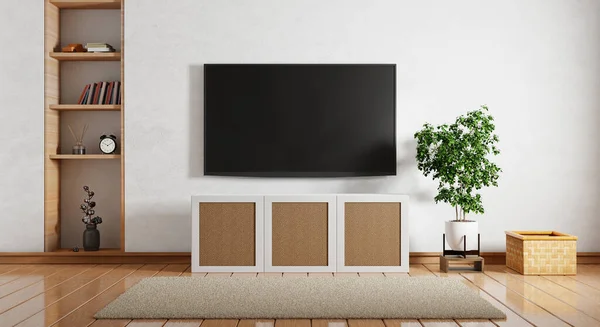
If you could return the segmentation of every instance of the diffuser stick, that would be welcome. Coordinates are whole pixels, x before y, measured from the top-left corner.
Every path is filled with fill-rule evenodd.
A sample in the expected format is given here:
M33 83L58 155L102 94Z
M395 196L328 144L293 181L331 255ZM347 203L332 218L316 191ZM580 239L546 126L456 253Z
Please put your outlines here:
M69 124L68 127L73 137L75 142L77 143L79 142L78 139L75 134L73 130Z
M80 137L80 142L83 142L83 139L88 127L88 126L87 122L82 129L81 138Z

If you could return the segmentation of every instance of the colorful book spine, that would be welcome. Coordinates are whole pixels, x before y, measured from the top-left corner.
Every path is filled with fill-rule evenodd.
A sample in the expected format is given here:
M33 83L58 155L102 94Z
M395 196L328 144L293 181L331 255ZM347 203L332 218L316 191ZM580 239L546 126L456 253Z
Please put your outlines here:
M103 105L116 104L121 104L121 81L101 81L94 83L86 84L83 89L78 100L77 104L99 104Z
M94 98L92 104L98 104L98 100L100 92L101 84L101 82L97 82L99 83L96 83L96 91L94 95Z
M93 97L96 87L96 83L92 83L90 87L89 94L89 95L87 99L86 104L92 104L92 101Z
M104 99L106 90L107 82L101 82L101 86L99 95L98 104L104 104Z
M111 94L112 96L113 86L114 82L109 82L107 89L106 100L105 104L112 104L112 99Z
M114 86L113 93L112 103L114 104L118 104L118 95L120 86L120 82L118 81L116 81Z
M84 88L80 97L78 101L78 104L83 104L84 102L85 96L89 88L89 84L87 84Z

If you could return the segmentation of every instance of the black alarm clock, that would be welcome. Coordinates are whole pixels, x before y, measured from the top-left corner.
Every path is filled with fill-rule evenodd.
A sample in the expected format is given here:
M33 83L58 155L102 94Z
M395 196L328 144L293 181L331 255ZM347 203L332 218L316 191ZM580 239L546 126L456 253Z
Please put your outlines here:
M116 136L111 134L109 135L104 135L100 136L100 140L99 147L101 152L105 154L113 154L115 151L117 146L116 141Z

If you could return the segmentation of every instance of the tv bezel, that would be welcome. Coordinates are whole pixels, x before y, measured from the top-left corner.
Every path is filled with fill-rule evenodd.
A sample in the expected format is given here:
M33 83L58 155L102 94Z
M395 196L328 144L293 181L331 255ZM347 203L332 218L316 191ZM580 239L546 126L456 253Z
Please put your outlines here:
M203 155L203 168L204 176L242 177L253 178L327 178L352 177L397 176L397 110L397 65L388 63L325 63L321 64L315 63L204 63L203 66ZM206 162L206 127L207 123L206 116L206 66L225 66L230 66L378 66L393 67L393 132L394 162L395 160L394 170L389 172L359 172L355 171L349 172L288 172L290 171L279 172L275 171L265 172L208 172Z

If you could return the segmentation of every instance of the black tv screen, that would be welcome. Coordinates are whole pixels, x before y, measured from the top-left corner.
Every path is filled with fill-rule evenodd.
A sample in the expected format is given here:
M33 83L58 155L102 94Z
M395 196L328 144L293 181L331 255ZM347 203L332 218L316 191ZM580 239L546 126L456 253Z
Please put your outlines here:
M328 177L396 175L395 105L396 101L395 64L204 64L204 175L274 177Z

